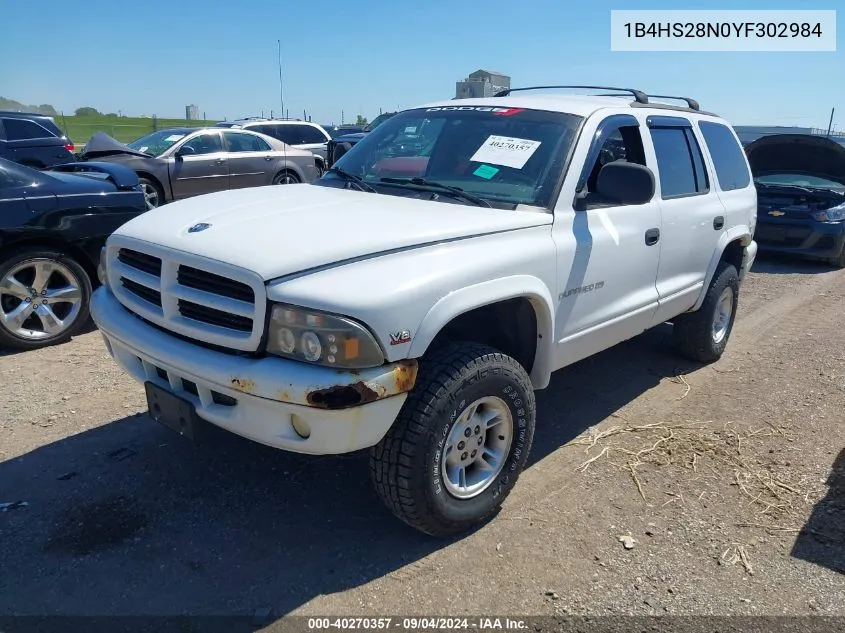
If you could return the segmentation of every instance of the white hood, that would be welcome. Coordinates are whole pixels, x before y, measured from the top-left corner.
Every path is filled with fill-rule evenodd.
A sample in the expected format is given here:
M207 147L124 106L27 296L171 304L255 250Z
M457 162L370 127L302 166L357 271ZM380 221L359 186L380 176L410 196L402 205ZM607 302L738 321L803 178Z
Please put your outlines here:
M115 233L253 270L266 280L347 260L434 242L495 232L551 224L553 218L549 213L506 210L430 201L304 184L238 189L195 197L165 205L143 214L123 225ZM210 228L190 234L187 229L200 223L210 224Z

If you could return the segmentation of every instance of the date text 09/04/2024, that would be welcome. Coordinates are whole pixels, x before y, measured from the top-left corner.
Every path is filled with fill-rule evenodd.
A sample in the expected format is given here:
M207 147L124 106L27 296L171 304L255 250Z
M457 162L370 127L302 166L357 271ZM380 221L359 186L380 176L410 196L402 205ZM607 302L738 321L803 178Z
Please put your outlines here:
M398 629L410 631L455 630L490 631L503 630L522 630L527 628L527 624L524 620L507 618L489 617L468 618L464 617L404 617L400 618L380 617L354 617L344 618L336 617L330 618L326 617L322 618L308 618L308 631L337 629L342 630L387 630Z
M664 23L656 22L630 22L623 24L627 37L642 38L646 37L659 38L704 38L708 37L725 38L739 37L752 38L771 38L822 37L821 23L751 22L696 22L668 22Z

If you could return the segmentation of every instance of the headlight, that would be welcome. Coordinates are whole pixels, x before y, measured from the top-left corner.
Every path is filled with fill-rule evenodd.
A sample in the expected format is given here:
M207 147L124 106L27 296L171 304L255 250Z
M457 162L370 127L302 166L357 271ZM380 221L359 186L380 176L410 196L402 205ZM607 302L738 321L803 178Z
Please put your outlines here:
M820 222L839 222L845 220L845 203L841 204L826 210L812 212L811 215L814 219Z
M364 326L349 319L293 306L277 304L271 310L267 351L275 355L322 365L346 368L365 368L381 365L385 360L378 343Z
M106 255L107 251L106 247L102 247L100 255L97 270L97 275L99 280L102 285L107 286L108 282L107 273L107 264Z

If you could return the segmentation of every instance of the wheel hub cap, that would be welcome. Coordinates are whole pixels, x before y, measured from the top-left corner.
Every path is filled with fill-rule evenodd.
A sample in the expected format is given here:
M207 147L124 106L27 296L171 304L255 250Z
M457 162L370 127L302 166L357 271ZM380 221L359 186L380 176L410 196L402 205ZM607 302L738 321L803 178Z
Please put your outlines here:
M513 433L513 419L509 408L505 402L498 397L488 396L475 401L462 411L451 428L441 455L441 476L445 487L452 496L462 499L472 498L480 494L492 483L502 470L510 450Z
M28 340L42 340L59 336L75 322L81 309L82 295L80 282L67 266L57 261L46 259L34 259L22 262L13 267L0 281L0 326L15 336Z
M713 341L720 344L726 336L733 312L734 306L734 293L732 288L729 287L724 289L716 305L712 329Z

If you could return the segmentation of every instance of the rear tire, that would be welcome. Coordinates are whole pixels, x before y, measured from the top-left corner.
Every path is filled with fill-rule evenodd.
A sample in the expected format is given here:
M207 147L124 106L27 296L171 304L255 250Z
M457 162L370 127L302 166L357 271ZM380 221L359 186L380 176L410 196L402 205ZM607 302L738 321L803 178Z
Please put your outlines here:
M673 336L675 344L681 354L691 360L706 364L714 362L720 358L726 348L735 319L740 285L737 269L732 265L722 261L716 271L701 307L695 312L682 314L675 318L673 324Z
M442 537L466 531L486 521L497 513L525 465L532 444L535 425L535 401L533 387L524 369L516 360L487 346L474 343L456 343L443 348L421 362L417 382L388 433L370 452L371 477L377 492L389 509L402 521L426 534Z
M300 183L300 179L298 177L294 172L288 170L284 170L276 175L273 180L272 184L275 185L296 184Z
M31 350L66 342L83 328L88 320L92 288L90 279L82 266L66 254L52 249L30 248L4 256L0 262L0 348L19 350Z

